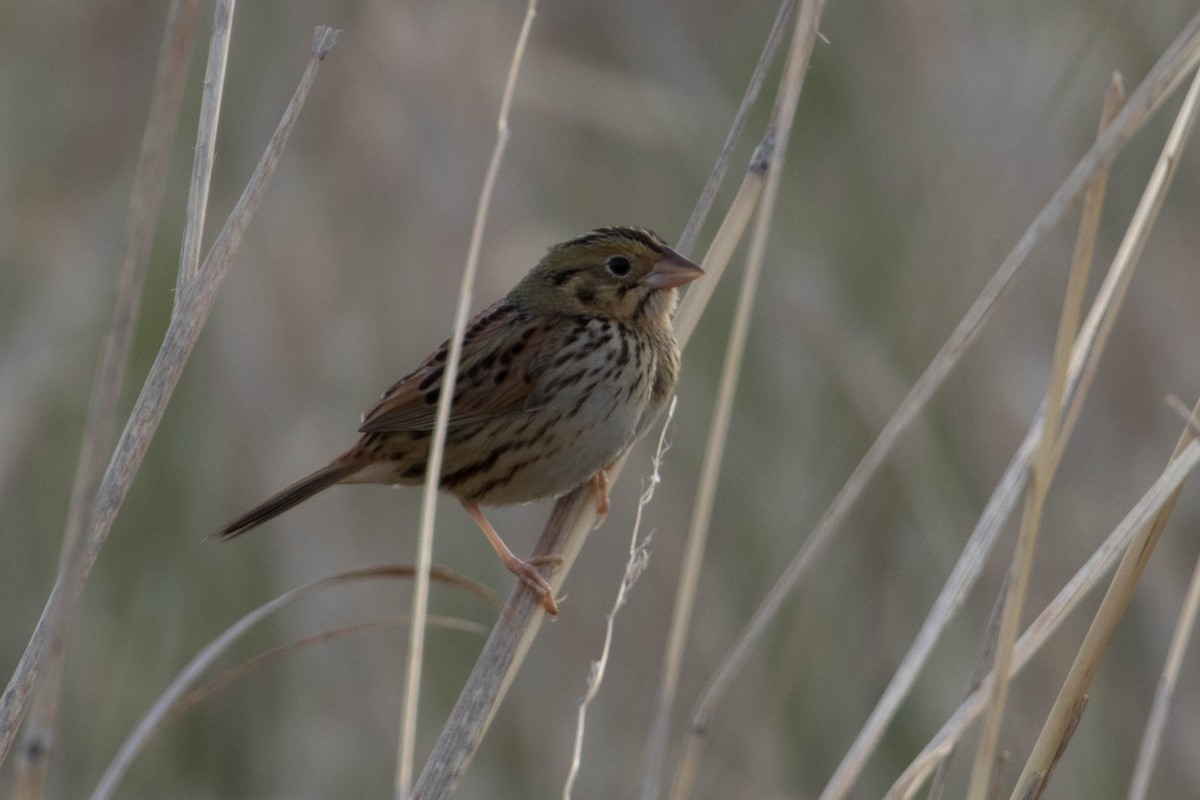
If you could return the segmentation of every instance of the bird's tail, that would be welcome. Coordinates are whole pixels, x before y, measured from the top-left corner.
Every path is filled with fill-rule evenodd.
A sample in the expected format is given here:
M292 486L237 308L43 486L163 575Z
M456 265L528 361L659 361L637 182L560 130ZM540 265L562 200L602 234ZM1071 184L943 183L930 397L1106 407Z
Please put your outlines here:
M258 506L232 521L221 529L213 533L210 538L225 540L241 534L275 517L323 490L343 480L359 470L363 466L338 459L327 466L307 476L277 493Z

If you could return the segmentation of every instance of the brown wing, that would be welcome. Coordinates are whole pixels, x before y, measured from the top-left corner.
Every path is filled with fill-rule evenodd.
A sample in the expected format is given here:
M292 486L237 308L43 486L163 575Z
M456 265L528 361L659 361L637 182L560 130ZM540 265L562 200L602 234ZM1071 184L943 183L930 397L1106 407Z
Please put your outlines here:
M540 326L516 307L502 300L479 314L467 327L449 425L451 429L526 410L534 381L531 372L534 350L531 346ZM449 352L449 342L445 342L414 371L389 388L378 403L364 415L360 431L366 433L432 430L443 385L444 368Z

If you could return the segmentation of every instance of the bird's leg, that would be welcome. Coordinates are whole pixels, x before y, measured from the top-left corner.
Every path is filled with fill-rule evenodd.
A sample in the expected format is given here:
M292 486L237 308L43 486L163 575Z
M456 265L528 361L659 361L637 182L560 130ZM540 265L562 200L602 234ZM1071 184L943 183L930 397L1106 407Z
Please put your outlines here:
M592 490L597 494L597 519L593 529L599 528L605 521L608 513L609 507L608 478L605 470L601 469L594 474L589 480Z
M537 569L538 564L562 564L562 556L542 556L527 561L516 557L505 544L476 503L462 501L463 506L486 536L508 570L516 575L538 598L542 606L551 617L557 616L558 611L550 585Z

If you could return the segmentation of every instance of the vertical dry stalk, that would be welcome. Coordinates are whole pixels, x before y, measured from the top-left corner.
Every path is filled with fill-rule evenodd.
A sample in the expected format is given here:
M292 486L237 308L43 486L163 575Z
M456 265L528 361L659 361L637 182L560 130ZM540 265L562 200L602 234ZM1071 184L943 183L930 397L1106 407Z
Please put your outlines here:
M508 117L519 71L538 1L529 0L509 70L497 123L497 137L478 203L469 250L460 288L451 345L443 379L444 385L438 406L422 501L421 527L418 539L417 575L414 585L408 659L404 689L395 786L396 800L405 800L411 792L415 748L416 726L429 586L429 570L432 560L432 544L438 489L451 404L460 360L484 230L499 169L509 138Z
M1117 624L1124 612L1170 511L1169 505L1158 520L1136 539L1125 556L1104 599L1017 784L1013 797L1037 797L1041 793L1053 759L1060 750L1070 719L1069 711L1079 702L1086 690ZM1123 241L1117 257L1139 258L1175 173L1184 142L1193 125L1200 106L1200 72L1198 72L1187 94L1131 223L1131 234ZM1190 427L1184 433L1175 451L1176 456L1192 438ZM997 659L998 686L1005 683L1005 671Z
M319 26L315 34L309 63L298 87L254 173L196 277L181 293L162 343L103 478L78 551L67 572L56 581L26 649L0 700L0 763L5 758L25 709L47 647L50 621L77 603L88 577L142 461L214 301L217 290L235 256L243 236L276 167L280 154L314 81L320 63L336 41L338 31Z
M74 554L92 501L95 497L115 435L119 399L138 316L141 294L169 170L171 142L174 138L191 53L199 0L174 0L169 7L151 95L151 103L134 174L125 233L124 253L118 275L113 313L87 411L80 453L72 486L58 570L61 575ZM32 702L21 751L15 796L29 800L44 797L45 782L53 752L70 620L68 615L51 620L49 647L42 678Z
M690 585L698 576L704 545L689 536L687 542L660 680L654 716L651 726L644 765L642 794L643 800L651 800L659 795L664 757L687 626L681 616L691 605L691 601L681 602L681 598L695 595ZM794 0L785 0L778 12L716 164L681 238L680 248L690 248L720 184L728 158L757 96L783 36L785 24L795 4ZM724 247L724 251L710 253L707 259L723 265L729 262L757 206L765 181L765 173L773 155L775 135L772 125L756 150L742 184L713 242L713 248ZM675 334L681 345L686 343L698 323L700 315L720 282L721 274L709 271L707 280L689 290L687 299L674 320Z
M200 265L200 257L212 171L215 157L215 145L230 42L235 0L217 0L214 9L214 18L201 103L201 112L190 182L177 285L176 304L184 290L197 275Z
M993 686L989 709L979 741L967 797L983 800L992 785L996 753L1009 682L1008 675L1032 571L1045 501L1058 464L1055 454L1058 438L1059 413L1047 413L1034 459L1012 568L1006 587L995 648L994 671L998 677ZM1091 263L1101 206L1098 201L1084 207L1053 354L1049 385L1043 407L1052 411L1061 408L1072 346L1074 341ZM1121 91L1119 78L1110 84L1100 127L1102 136ZM1102 199L1107 172L1102 171L1095 176L1089 188L1093 198Z
M723 179L735 146L748 119L749 113L757 99L769 68L782 40L786 22L798 0L783 0L774 21L722 147L694 208L678 241L678 251L688 254L693 249L700 230L710 210ZM716 281L708 281L706 285L715 286ZM695 286L689 290L689 295L695 290Z
M1173 635L1139 751L1130 785L1128 800L1142 800L1146 797L1153 768L1157 758L1161 739L1183 658L1195 626L1200 599L1200 560L1198 560L1192 576L1180 616Z
M688 551L678 593L666 658L664 688L673 696L694 600L715 494L741 360L744 351L750 316L782 176L783 163L805 76L813 51L824 6L823 0L805 0L799 10L772 121L778 149L771 160L747 260L747 264L723 367L718 397L708 436L700 485L688 537ZM702 739L698 733L707 725L707 716L693 718L692 732L672 790L672 797L687 798L699 763ZM660 699L660 712L669 712L669 705L664 709Z
M881 698L821 794L821 800L839 800L847 795L886 728L917 678L945 626L961 604L967 591L980 573L983 563L1016 496L1022 489L1028 463L1037 443L1044 438L1046 408L1057 409L1052 416L1065 418L1058 439L1068 439L1075 419L1061 413L1064 402L1078 408L1088 389L1080 384L1079 340L1089 346L1095 329L1085 325L1085 333L1065 355L1056 351L1055 362L1064 372L1053 403L1044 402L1034 419L1024 442L1013 459L909 651L899 665ZM1107 166L1091 178L1086 189L1060 327L1077 328L1078 310L1085 289L1105 194L1108 171ZM1120 75L1114 75L1104 97L1099 128L1101 134L1119 111L1125 99ZM971 691L976 690L981 674L972 678ZM992 634L990 624L984 640L991 640Z
M658 798L661 784L664 758L687 631L687 625L703 555L703 543L689 535L687 540L660 675L654 715L650 729L644 766L642 793L643 800ZM705 261L706 281L689 292L688 300L693 301L681 309L675 320L676 337L682 344L694 330L700 315L719 281L719 271L709 269L709 262L728 264L756 209L764 187L766 174L773 153L774 131L772 127L758 147L747 170L741 187L720 227Z

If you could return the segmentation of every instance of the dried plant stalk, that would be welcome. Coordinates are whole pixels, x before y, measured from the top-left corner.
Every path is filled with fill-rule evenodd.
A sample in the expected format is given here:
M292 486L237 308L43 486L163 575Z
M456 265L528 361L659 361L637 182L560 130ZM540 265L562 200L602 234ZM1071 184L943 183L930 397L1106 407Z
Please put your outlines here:
M273 174L284 145L296 121L322 61L336 41L338 31L320 26L315 33L310 60L298 87L254 173L196 277L181 294L161 346L103 478L78 551L68 570L56 581L26 649L0 700L0 764L7 754L25 710L47 647L50 621L77 603L88 577L142 461L214 301L218 289L238 249L240 242Z
M1177 626L1174 632L1139 751L1129 789L1128 800L1142 800L1146 798L1152 772L1157 756L1183 658L1194 630L1200 601L1200 560L1198 560L1192 576Z
M1176 494L1154 525L1148 527L1134 541L1121 563L1064 684L1014 790L1013 798L1037 798L1043 790L1054 758L1062 752L1063 743L1071 718L1071 711L1081 700L1105 650L1117 623L1123 615L1173 504ZM1198 72L1187 94L1131 224L1131 235L1124 240L1118 258L1128 252L1128 257L1137 258L1144 247L1178 165L1183 144L1189 134L1200 106L1200 72ZM1175 453L1176 457L1194 435L1188 427L1181 438Z
M131 345L139 313L141 295L164 193L170 161L170 148L178 121L199 7L198 0L173 0L168 11L151 97L151 103L135 170L125 231L124 252L118 275L114 308L87 411L78 463L73 481L59 563L59 574L63 573L74 554L114 440L120 393L124 385ZM70 622L69 614L50 621L50 644L38 689L32 701L21 750L15 795L23 800L42 798L54 746Z
M511 61L498 118L496 140L479 199L466 264L461 282L453 330L435 422L423 493L421 522L417 550L417 574L414 586L407 666L403 693L402 712L394 789L397 800L404 800L411 792L415 748L417 715L424 644L424 621L428 611L428 572L432 559L432 545L439 482L450 413L466 327L470 314L471 297L485 228L495 184L510 135L508 117L522 60L537 7L537 0L529 0L524 20Z

